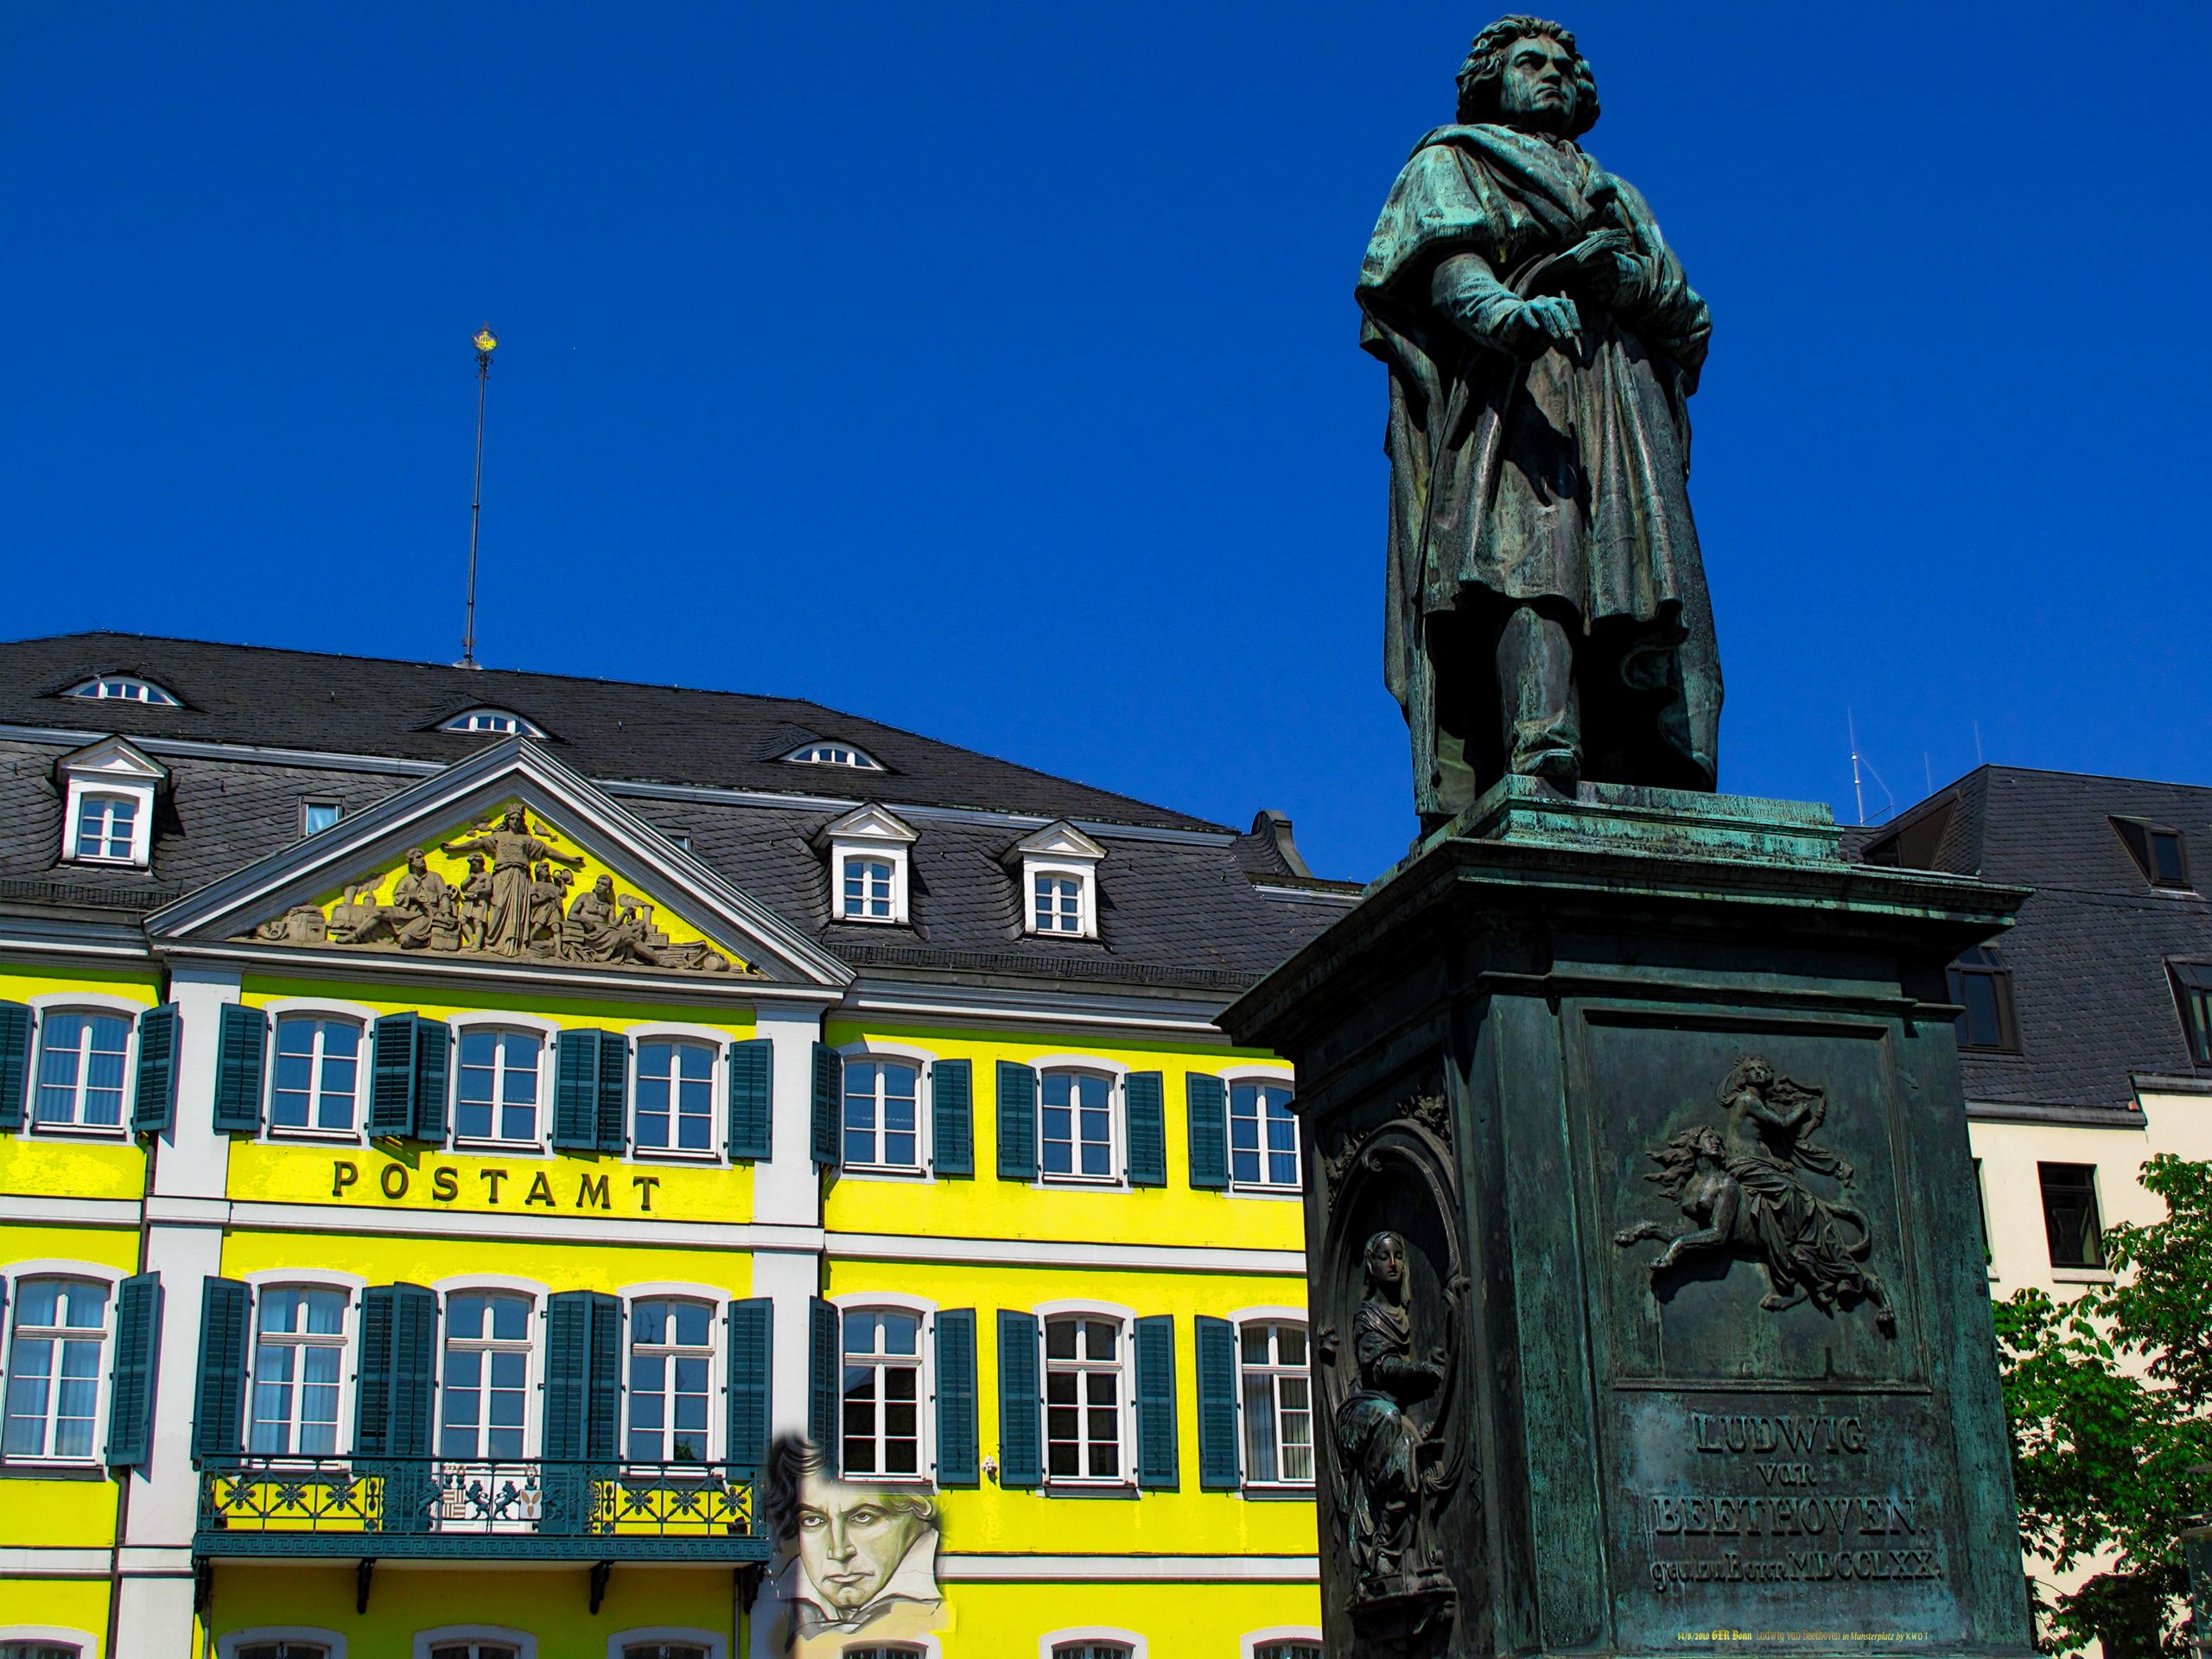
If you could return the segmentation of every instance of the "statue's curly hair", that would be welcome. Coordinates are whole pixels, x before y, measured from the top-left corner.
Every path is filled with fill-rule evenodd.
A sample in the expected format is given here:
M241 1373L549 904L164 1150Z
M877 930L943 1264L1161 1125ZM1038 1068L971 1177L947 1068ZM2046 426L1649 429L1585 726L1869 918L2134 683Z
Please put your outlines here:
M1567 137L1578 137L1595 125L1601 111L1593 72L1577 48L1573 32L1557 22L1526 15L1508 15L1490 24L1476 36L1457 77L1459 93L1457 120L1460 124L1497 124L1501 119L1499 92L1507 54L1518 41L1534 36L1549 37L1573 54L1577 95L1573 123Z

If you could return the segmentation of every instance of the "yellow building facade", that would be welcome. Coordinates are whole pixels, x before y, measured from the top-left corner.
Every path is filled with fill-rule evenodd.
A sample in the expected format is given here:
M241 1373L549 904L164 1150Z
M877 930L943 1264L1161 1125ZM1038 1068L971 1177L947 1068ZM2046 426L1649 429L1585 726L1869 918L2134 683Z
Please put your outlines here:
M0 1266L6 1443L0 1469L0 1654L296 1659L728 1659L774 1653L1113 1659L1308 1659L1319 1641L1298 1157L1287 1065L1228 1046L1211 1020L1240 986L1335 914L1348 896L1306 876L1281 823L1242 836L1004 767L1013 806L988 804L995 762L790 704L727 783L622 770L617 691L556 680L95 637L8 647L19 685L0 740L32 804L0 883ZM223 734L218 695L251 702L256 673L303 676L390 709L392 755L313 724ZM149 695L57 691L78 666ZM869 1527L907 1553L871 1558Z

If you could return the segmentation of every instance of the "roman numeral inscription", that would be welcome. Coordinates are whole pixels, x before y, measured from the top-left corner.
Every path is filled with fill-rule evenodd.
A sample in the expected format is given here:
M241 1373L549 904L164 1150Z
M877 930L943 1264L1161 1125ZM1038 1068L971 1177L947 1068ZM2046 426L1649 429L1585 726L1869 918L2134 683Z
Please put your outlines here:
M1663 1597L1679 1597L1697 1586L1759 1594L1758 1586L1787 1586L1808 1591L1944 1579L1944 1560L1936 1500L1904 1484L1891 1485L1878 1427L1851 1413L1719 1413L1693 1410L1678 1418L1673 1452L1654 1461L1683 1478L1681 1484L1637 1493L1650 1588Z

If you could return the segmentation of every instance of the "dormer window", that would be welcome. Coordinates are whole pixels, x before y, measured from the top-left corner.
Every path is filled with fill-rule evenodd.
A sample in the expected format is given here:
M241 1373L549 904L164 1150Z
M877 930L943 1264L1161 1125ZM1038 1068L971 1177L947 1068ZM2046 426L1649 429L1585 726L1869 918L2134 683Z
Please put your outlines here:
M2113 817L2113 821L2136 865L2153 888L2187 892L2192 889L2187 871L2183 834L2174 828L2134 818Z
M828 741L814 741L802 745L782 756L783 760L795 764L840 766L858 770L880 772L885 770L882 765L864 751L851 744Z
M510 711L493 708L478 708L458 714L443 721L438 729L457 733L512 735L542 739L545 734L531 722Z
M1097 865L1105 855L1103 846L1064 820L1017 842L1006 857L1010 868L1019 868L1024 916L1024 931L1032 937L1068 938L1098 938Z
M144 868L150 866L152 823L156 791L166 783L167 771L127 740L111 737L63 757L55 770L65 793L61 859L76 863Z
M832 919L842 922L901 925L909 922L909 851L918 834L882 807L870 803L830 823L817 839L828 852Z
M63 695L92 700L120 700L159 706L181 706L178 697L150 681L130 676L106 675L91 679L72 687Z

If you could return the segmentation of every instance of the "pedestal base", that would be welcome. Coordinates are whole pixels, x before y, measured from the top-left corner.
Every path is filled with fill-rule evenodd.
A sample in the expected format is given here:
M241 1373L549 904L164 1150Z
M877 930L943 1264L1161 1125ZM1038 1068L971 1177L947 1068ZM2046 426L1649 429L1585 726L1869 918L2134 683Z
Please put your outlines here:
M1351 914L1231 1008L1224 1020L1236 1041L1274 1048L1298 1064L1306 1140L1325 1605L1331 1654L1671 1653L2027 1654L2023 1579L1944 965L2001 927L2024 894L1955 877L1850 865L1821 807L1586 785L1571 798L1516 778L1421 843ZM1384 1579L1398 1562L1436 1564L1454 1595L1425 1595L1426 1618L1376 1619Z

